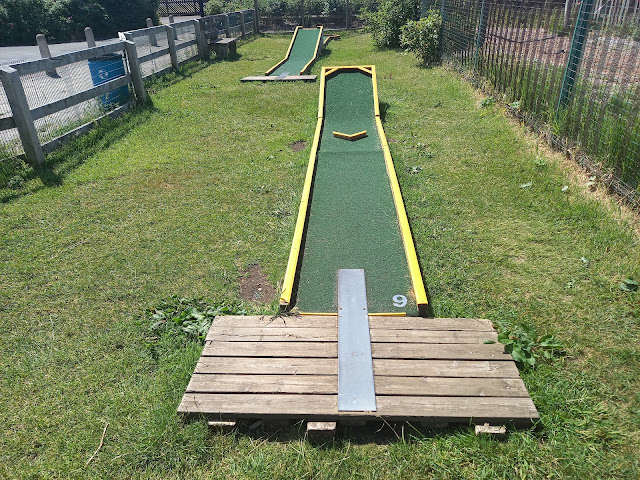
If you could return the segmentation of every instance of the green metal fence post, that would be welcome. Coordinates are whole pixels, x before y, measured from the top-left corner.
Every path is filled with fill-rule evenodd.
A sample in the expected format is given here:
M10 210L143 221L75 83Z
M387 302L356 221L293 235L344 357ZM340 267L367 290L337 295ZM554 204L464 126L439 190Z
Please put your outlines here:
M569 103L576 80L579 66L583 53L588 33L589 25L594 4L594 0L583 0L580 5L572 38L570 50L559 97L556 112L556 116L561 109L566 107Z
M486 34L486 28L488 17L488 11L489 9L488 0L482 0L481 4L480 19L477 34L476 42L476 46L474 54L474 64L473 68L475 73L477 74L479 57L482 49L484 45Z

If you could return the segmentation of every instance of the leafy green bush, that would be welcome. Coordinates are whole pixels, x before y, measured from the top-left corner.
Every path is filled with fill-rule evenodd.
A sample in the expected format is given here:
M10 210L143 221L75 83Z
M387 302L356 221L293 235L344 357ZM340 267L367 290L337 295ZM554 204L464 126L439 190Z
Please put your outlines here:
M442 24L442 19L439 13L434 10L430 10L427 16L416 21L410 21L401 28L400 42L402 47L405 48L415 54L417 58L427 65L439 62L440 58L440 50L439 37Z
M215 15L223 13L223 6L221 2L217 0L211 0L205 3L204 10L205 15Z
M372 11L366 10L362 13L362 17L373 37L374 45L381 47L399 47L401 28L409 21L418 19L420 12L420 0L381 0L377 11Z

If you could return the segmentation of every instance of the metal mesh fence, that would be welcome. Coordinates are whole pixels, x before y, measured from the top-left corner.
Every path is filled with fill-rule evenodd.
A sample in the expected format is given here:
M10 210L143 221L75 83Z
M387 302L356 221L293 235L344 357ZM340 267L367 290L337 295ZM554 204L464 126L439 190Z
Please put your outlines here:
M111 54L106 58L99 58L75 62L50 70L24 74L20 77L29 109L33 110L81 93L109 80L117 79L125 74L124 63L120 54ZM128 86L123 86L113 93L98 96L61 110L35 119L34 123L39 141L43 145L117 108L128 100L130 94ZM7 158L22 154L24 150L17 129L0 130L0 158ZM13 116L3 88L0 88L0 118Z
M178 60L181 63L185 62L198 55L198 48L196 43L196 36L194 22L187 21L189 22L182 22L173 24L175 41L176 45ZM193 41L193 44L185 48L181 48L185 44Z
M0 160L22 154L24 150L16 127L4 130L0 130ZM0 121L4 118L12 117L12 112L2 84L0 82Z
M422 9L434 8L444 17L441 38L444 59L488 82L497 93L503 94L513 112L537 129L547 132L555 146L572 152L635 205L640 205L640 10L637 3L625 0L590 0L558 2L539 0L524 1L506 0L424 0Z
M48 72L39 72L21 76L22 84L31 110L91 89L94 85L90 71L89 62L85 60L60 67ZM40 142L44 144L75 128L96 118L120 106L117 102L109 103L103 102L97 97L43 117L34 121ZM123 62L102 62L96 73L97 78L114 79L124 74Z
M347 16L343 14L331 14L306 14L302 16L276 15L260 15L260 27L262 32L294 31L296 26L301 26L312 27L322 25L327 29L334 30L344 30L350 28L355 29L362 28L363 24L358 14L349 13L347 25Z
M152 75L164 73L169 71L171 67L171 62L168 43L167 33L165 29L157 27L146 29L131 32L127 32L127 38L129 38L136 44L136 51L140 64L143 77L148 77Z

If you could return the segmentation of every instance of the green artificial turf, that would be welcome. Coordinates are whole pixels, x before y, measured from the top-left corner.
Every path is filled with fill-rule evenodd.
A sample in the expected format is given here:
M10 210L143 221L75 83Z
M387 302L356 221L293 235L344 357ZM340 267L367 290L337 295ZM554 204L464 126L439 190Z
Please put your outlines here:
M306 64L314 58L316 47L320 33L320 28L300 28L297 34L288 59L273 72L272 71L271 76L277 76L283 73L288 73L291 75L299 75Z
M296 305L303 312L337 312L337 273L339 269L364 269L365 273L369 311L373 313L392 312L415 312L415 302L411 305L394 306L393 296L402 295L411 300L411 284L383 153L375 122L372 78L360 71L347 71L332 75L326 80L324 122L318 155L299 278ZM333 137L333 131L351 134L367 130L367 137L354 141Z

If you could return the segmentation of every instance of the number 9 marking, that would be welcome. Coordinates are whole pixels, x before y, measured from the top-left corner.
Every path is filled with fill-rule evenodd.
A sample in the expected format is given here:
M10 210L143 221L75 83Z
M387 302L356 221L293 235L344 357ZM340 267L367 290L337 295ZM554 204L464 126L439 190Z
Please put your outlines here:
M396 307L403 307L407 305L407 297L403 295L397 295L393 296L393 305Z

